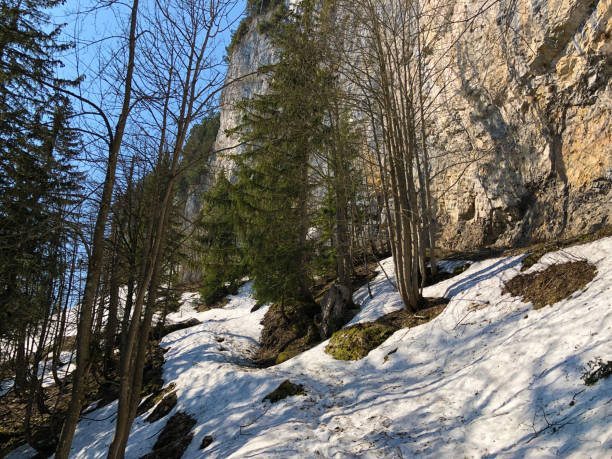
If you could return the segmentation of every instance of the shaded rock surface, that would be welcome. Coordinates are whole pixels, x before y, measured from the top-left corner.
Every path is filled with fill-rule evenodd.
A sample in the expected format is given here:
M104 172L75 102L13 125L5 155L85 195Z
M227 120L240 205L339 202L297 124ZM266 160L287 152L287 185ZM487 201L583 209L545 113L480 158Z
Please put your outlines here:
M172 409L177 405L177 399L176 390L163 397L150 415L146 419L147 422L152 423L157 421L169 414Z

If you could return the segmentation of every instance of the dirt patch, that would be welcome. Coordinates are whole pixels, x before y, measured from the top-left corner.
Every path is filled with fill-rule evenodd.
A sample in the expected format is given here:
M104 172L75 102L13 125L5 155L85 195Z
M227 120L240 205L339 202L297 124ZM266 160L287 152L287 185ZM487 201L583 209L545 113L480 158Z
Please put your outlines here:
M596 384L599 380L609 378L612 374L612 360L605 362L600 358L591 361L587 363L588 368L587 368L582 376L585 385L590 386Z
M266 367L275 364L280 354L293 356L310 348L320 341L319 333L315 323L315 317L320 311L320 307L314 303L297 303L299 304L281 306L277 304L271 306L266 313L262 322L263 328L260 340L261 345L254 359L255 364Z
M510 293L514 296L522 297L525 302L532 302L536 310L545 306L554 304L568 297L573 293L585 287L595 277L597 270L594 266L585 261L577 261L552 265L543 271L519 275L506 282L503 293Z
M173 332L184 329L189 328L201 324L201 322L195 318L191 318L191 319L184 321L176 323L163 326L157 326L152 329L150 335L150 339L154 341L158 341L167 335Z
M205 449L213 443L213 437L209 435L206 435L202 440L199 449Z
M364 358L372 350L379 346L396 331L403 328L411 328L428 322L440 314L448 304L448 300L441 298L437 299L425 298L423 302L423 309L416 313L411 313L404 309L386 315L373 322L360 323L340 330L334 334L324 351L338 360L358 360Z
M152 452L141 457L141 459L180 459L194 437L191 429L196 425L196 419L184 412L179 412L172 416L167 422L163 430L159 435Z
M209 305L204 303L200 304L197 308L198 313L199 312L205 312L212 309L217 309L225 307L230 301L229 297L225 297Z
M54 452L71 398L72 382L72 374L62 380L62 386L51 385L42 389L40 401L47 408L41 412L38 408L38 403L34 403L31 421L31 446L39 452L41 457L47 457ZM24 427L24 421L27 404L25 400L16 395L13 390L0 397L0 458L14 449L26 443L26 437ZM92 372L85 385L85 406L98 399L99 389L98 380L102 379L98 367L94 367Z
M465 263L454 268L452 272L442 271L439 267L435 276L432 275L430 267L427 267L426 270L427 276L425 280L425 286L430 286L449 279L454 277L462 273L468 269L471 265L471 263ZM421 280L421 276L419 272L419 281Z
M449 302L449 300L444 298L423 298L421 304L421 309L416 313L412 313L404 309L383 316L376 320L376 322L394 328L394 331L404 328L412 328L416 326L424 324L432 320L441 313Z
M602 238L612 236L612 225L600 228L597 232L562 240L539 244L531 247L528 254L522 261L521 271L525 271L538 262L545 254L563 249L569 247L584 244L598 240Z
M146 419L147 422L152 423L157 421L169 414L172 409L176 406L177 402L177 398L176 391L173 391L164 396L161 400L157 405L153 411Z
M279 387L269 394L265 396L262 402L269 401L273 404L278 402L290 396L305 395L304 388L302 385L295 384L288 380L286 380L280 384Z

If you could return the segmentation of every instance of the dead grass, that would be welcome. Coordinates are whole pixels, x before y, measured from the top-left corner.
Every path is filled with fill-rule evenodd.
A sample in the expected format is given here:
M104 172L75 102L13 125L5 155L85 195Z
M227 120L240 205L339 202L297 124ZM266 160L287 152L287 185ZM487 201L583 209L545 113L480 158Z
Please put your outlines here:
M552 265L543 271L518 275L506 282L503 293L510 293L514 296L522 297L525 302L532 302L536 310L545 306L554 304L568 297L575 292L584 288L595 277L597 270L594 266L585 261L577 261Z
M443 298L422 298L421 309L416 313L412 313L404 309L391 313L379 318L374 322L389 326L397 330L404 328L410 328L427 323L439 315L445 308L450 300Z

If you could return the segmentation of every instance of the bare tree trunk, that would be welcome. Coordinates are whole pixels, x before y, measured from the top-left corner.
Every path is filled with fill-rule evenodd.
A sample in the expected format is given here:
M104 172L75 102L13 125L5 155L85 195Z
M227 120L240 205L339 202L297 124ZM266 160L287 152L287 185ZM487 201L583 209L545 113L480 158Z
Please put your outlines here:
M73 378L73 387L71 400L56 452L56 459L67 459L69 454L74 434L83 402L90 364L90 358L89 354L93 316L93 306L103 265L104 247L104 235L114 187L118 157L130 109L135 57L135 49L137 37L136 30L139 0L133 0L131 11L128 45L129 49L122 108L110 143L108 160L101 201L96 220L92 244L92 249L81 307L77 336L77 357L76 368Z
M119 247L116 225L113 225L112 232L113 243L110 279L108 316L105 331L104 370L104 374L108 377L113 368L114 357L115 337L117 331L118 323L119 291L119 275L118 256L117 251Z

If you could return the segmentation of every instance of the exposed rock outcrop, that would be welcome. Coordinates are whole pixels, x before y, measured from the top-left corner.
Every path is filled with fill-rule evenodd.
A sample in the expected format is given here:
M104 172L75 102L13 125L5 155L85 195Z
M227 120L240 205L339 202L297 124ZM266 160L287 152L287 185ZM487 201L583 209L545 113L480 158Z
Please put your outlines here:
M439 51L448 51L432 59L445 75L436 85L446 85L441 97L443 109L437 110L435 129L437 153L446 155L446 163L461 163L449 169L436 180L442 245L449 247L470 247L494 243L499 245L553 238L563 233L570 235L593 230L612 219L612 2L608 0L520 0L498 2L482 13L484 2L455 2L444 15L456 19L444 32Z

